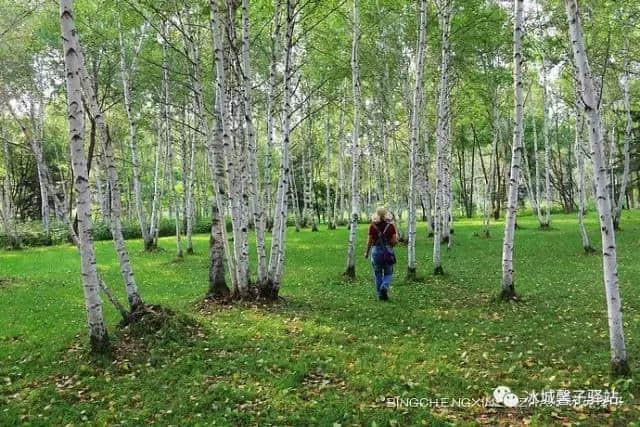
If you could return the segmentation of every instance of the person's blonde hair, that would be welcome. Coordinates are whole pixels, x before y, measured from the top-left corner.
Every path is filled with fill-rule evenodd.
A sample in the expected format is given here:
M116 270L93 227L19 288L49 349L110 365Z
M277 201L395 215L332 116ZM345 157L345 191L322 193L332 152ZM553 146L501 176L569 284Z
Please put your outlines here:
M380 205L372 215L371 217L371 221L374 222L379 222L384 220L391 221L393 217L389 211L384 207Z

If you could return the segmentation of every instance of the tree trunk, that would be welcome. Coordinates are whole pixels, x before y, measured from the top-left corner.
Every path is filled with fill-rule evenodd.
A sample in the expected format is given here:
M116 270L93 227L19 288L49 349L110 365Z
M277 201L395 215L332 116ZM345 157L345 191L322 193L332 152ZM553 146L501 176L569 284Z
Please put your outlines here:
M324 137L325 153L326 181L325 182L325 219L327 224L327 228L331 230L336 228L334 220L335 218L335 213L331 213L331 193L330 189L331 175L331 141L330 118L329 110L327 112Z
M513 76L514 90L514 110L515 120L513 132L512 154L506 219L503 243L502 266L502 287L501 298L506 299L512 299L516 296L513 276L514 268L513 264L516 216L518 201L518 193L523 134L524 130L523 121L523 93L522 70L523 59L522 50L522 39L524 28L523 9L525 0L515 0L514 5L514 17L515 15L513 46L514 66Z
M234 248L233 253L235 272L231 277L235 277L232 293L235 298L245 299L250 297L248 254L246 252L247 229L244 225L243 200L244 194L240 167L237 163L237 154L234 149L232 133L233 111L229 111L227 80L226 75L227 67L231 65L227 62L223 40L224 36L224 29L220 24L220 17L227 14L221 13L217 0L211 0L211 26L215 57L216 79L216 93L217 97L216 114L218 126L216 131L222 134L222 144L226 166L226 182L231 202L231 216ZM234 34L235 30L231 31L227 29L227 35Z
M95 258L95 250L92 233L93 229L91 214L89 180L83 144L84 132L84 114L82 110L82 90L80 78L82 64L78 51L78 46L72 8L74 0L60 0L60 22L61 26L66 74L67 106L69 130L69 142L71 151L72 163L75 179L75 190L77 198L78 226L80 234L79 238L84 297L87 314L90 342L92 351L102 353L108 352L109 347L109 341L102 310L102 302L99 295L99 282Z
M157 243L160 215L162 208L162 188L160 180L161 178L161 171L163 159L162 153L164 148L162 132L162 126L159 119L157 125L155 156L153 182L153 195L151 207L151 212L149 234L149 241L145 241L145 250L157 249Z
M420 119L422 110L423 90L424 54L426 42L427 20L427 4L426 0L420 0L419 7L419 18L420 26L419 37L417 43L417 57L415 83L415 88L413 96L413 102L411 118L410 158L409 173L410 177L409 184L409 207L408 230L408 252L407 279L415 279L416 275L416 200L417 192L416 186L417 176L419 172L417 166L420 132Z
M194 254L192 237L193 233L194 211L194 196L195 174L196 140L195 133L192 133L191 138L189 154L189 164L187 168L187 178L185 184L186 189L185 202L186 228L187 250L187 254Z
M351 193L351 208L350 227L348 243L347 264L345 275L349 278L355 278L356 274L355 267L355 255L357 235L357 228L359 220L360 204L359 184L360 164L359 136L360 118L360 83L358 53L359 41L359 10L360 0L353 0L352 51L351 61L352 73L352 79L353 107L352 150L351 148L352 160Z
M346 99L346 95L343 93L340 114L340 129L338 139L339 149L337 161L338 163L338 182L336 194L336 199L334 203L334 224L338 224L343 225L344 223L345 175L344 160L344 152L345 148L344 144L345 132L345 121Z
M607 304L611 354L611 367L614 375L627 375L631 373L628 363L624 336L621 303L618 286L617 263L617 255L614 229L606 175L603 162L601 128L601 120L599 106L599 102L589 64L582 33L582 29L576 0L565 0L571 45L580 82L582 103L589 130L589 137L591 148L591 156L596 186L596 197L600 223L603 259L603 271Z
M250 65L249 54L249 4L248 0L242 0L242 20L243 24L242 39L242 60L243 82L243 95L244 117L248 154L249 190L255 228L257 259L257 272L258 282L260 286L267 280L267 267L265 243L265 231L266 227L265 216L261 191L258 180L258 171L257 148L253 120L251 85L251 78L252 74Z
M591 246L584 222L584 214L586 210L585 180L584 171L584 146L582 138L582 134L584 126L584 119L578 110L577 106L580 101L576 91L576 116L575 139L575 144L574 149L577 162L578 176L578 200L579 204L578 209L578 222L582 240L582 244L583 250L587 253L591 253L595 252L594 248Z
M133 174L133 186L135 205L145 249L147 250L152 247L151 235L147 227L143 199L142 201L140 158L137 142L137 122L140 115L133 112L132 98L131 81L136 69L137 61L143 42L147 26L143 26L136 47L133 52L132 59L128 69L126 64L125 53L124 36L122 31L120 19L118 19L119 42L120 54L120 70L123 84L124 102L125 109L129 126L129 146L131 153L131 163Z
M549 135L548 126L549 115L548 106L548 97L547 68L548 66L545 58L543 58L543 128L544 150L544 162L545 184L545 201L546 209L543 222L540 224L541 228L550 228L552 202L551 195L550 168L551 170L550 159Z
M287 193L289 189L288 181L290 168L289 163L289 143L291 120L292 115L291 100L293 96L292 78L294 66L292 62L294 29L295 25L297 0L286 0L286 26L284 74L283 110L281 158L280 165L279 178L274 216L274 224L268 268L268 280L260 291L262 297L273 300L278 298L284 268L285 254L285 243L287 220Z
M621 217L629 180L630 158L629 146L632 139L633 123L631 111L629 83L630 75L629 70L628 47L628 39L625 39L624 74L622 81L622 85L623 99L625 111L626 122L623 153L624 158L623 163L623 174L618 195L618 199L614 206L613 224L615 229L618 230Z
M441 33L441 54L440 77L438 92L438 99L436 123L436 189L434 211L434 231L433 256L434 274L438 275L445 274L441 262L441 242L444 235L449 235L448 230L443 231L444 228L448 228L448 211L445 200L447 188L446 165L449 147L448 146L449 135L448 131L449 127L449 59L450 54L449 47L449 38L452 6L449 0L442 0L439 5Z
M267 143L264 162L264 178L263 183L265 199L265 206L267 214L266 222L268 229L272 229L274 220L271 191L272 186L271 169L272 152L275 144L274 107L274 100L277 87L277 71L281 24L280 20L281 10L281 0L274 0L274 14L273 29L271 35L271 59L269 71L269 84L267 94Z
M109 187L110 225L113 239L128 300L131 311L141 306L143 302L139 294L133 271L128 254L128 250L123 236L121 220L122 216L122 202L117 169L115 163L112 141L101 109L99 105L95 85L84 66L84 57L82 47L76 38L77 53L79 60L79 68L81 80L81 86L84 92L84 100L88 103L90 112L95 122L103 146L104 166L106 168Z

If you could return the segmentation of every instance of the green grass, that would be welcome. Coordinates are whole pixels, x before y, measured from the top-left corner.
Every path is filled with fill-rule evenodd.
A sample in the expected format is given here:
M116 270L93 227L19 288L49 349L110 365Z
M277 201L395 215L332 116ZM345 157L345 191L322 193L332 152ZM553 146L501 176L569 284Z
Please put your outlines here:
M609 344L600 255L583 255L574 215L554 215L550 231L539 231L534 217L520 217L516 240L516 291L523 297L519 303L496 301L500 286L502 221L493 226L490 240L474 236L480 229L480 220L462 220L456 223L453 250L443 249L444 278L431 275L431 239L427 239L424 224L418 224L419 282L405 283L406 247L398 250L398 265L388 304L376 301L369 265L362 255L366 229L361 225L356 282L343 282L347 236L346 228L328 232L323 224L318 233L288 231L287 262L282 294L286 301L276 306L241 304L228 307L198 305L207 288L207 235L195 237L196 254L176 263L173 238L161 239L165 252L141 254L141 241L128 242L141 295L147 302L164 305L200 324L188 332L176 328L141 337L117 327L118 315L105 299L105 310L116 355L114 360L93 359L86 353L86 329L77 251L69 245L0 253L0 425L82 423L139 425L150 422L178 425L413 425L526 423L545 425L567 422L595 425L625 423L640 417L636 380L614 383L609 377ZM442 398L487 398L498 384L509 386L516 394L545 389L609 389L615 386L625 399L625 405L604 409L542 408L389 408L380 400L387 396ZM618 239L620 287L623 299L627 345L634 373L639 367L640 296L635 288L640 277L640 213L625 211ZM122 299L122 285L111 242L97 243L99 270ZM588 224L594 246L600 247L596 215L590 212Z

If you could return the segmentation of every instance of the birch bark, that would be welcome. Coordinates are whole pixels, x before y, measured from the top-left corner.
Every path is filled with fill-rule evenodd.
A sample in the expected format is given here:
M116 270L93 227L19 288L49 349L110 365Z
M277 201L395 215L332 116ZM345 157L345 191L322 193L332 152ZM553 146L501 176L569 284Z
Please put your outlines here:
M109 341L102 310L102 302L99 295L99 283L95 258L95 249L92 235L93 227L91 215L89 180L83 144L84 132L84 114L82 110L82 91L80 77L81 61L77 50L76 35L73 13L73 0L60 0L60 23L61 27L66 75L67 105L70 144L75 187L77 202L79 237L84 296L89 331L90 343L93 351L104 353L109 350Z
M327 228L331 230L336 228L334 220L335 216L335 213L331 213L331 161L332 154L330 120L330 113L327 111L324 136L325 154L325 166L326 170L325 187L325 219L327 224Z
M108 128L104 120L103 113L98 103L95 86L84 65L85 64L83 51L78 39L75 40L79 63L78 67L81 80L81 87L84 93L84 100L89 105L89 109L97 127L103 148L104 160L109 185L110 217L109 222L115 247L119 262L120 270L124 283L131 312L143 304L138 291L137 285L129 258L127 248L122 231L121 218L122 214L120 189L118 179L118 174L115 163L112 143Z
M522 53L522 38L524 30L524 23L523 14L524 0L514 0L514 32L513 43L514 69L513 73L514 93L514 122L510 177L509 181L507 209L503 242L502 265L502 287L501 298L506 299L512 299L516 297L513 274L514 270L513 264L515 233L516 214L518 202L518 192L520 177L520 167L522 152L522 142L524 130L523 121L523 107L524 101L523 96L522 65L524 60Z
M248 259L244 256L245 252L246 228L243 228L242 197L242 184L236 161L236 155L233 144L230 126L232 125L232 116L229 108L226 69L229 64L226 59L223 41L224 31L220 24L220 18L224 15L221 11L217 0L211 0L211 28L213 45L215 56L216 80L216 102L217 131L221 136L223 149L225 161L226 182L231 201L231 216L234 248L233 253L235 271L232 275L233 281L233 296L242 299L249 297L248 268ZM231 37L232 31L227 30L227 37Z
M268 229L272 229L273 225L272 187L272 178L271 171L272 153L275 142L274 107L274 100L277 88L277 69L279 57L281 22L281 0L274 0L274 20L273 29L271 35L271 59L269 71L269 78L267 96L267 143L264 164L264 174L263 185L265 205L267 216L266 221Z
M136 46L133 51L130 64L127 67L124 37L121 25L120 18L118 21L118 27L120 58L120 70L123 86L124 102L125 110L127 115L129 135L129 146L131 153L131 160L133 175L133 188L137 214L145 249L146 250L152 249L153 243L149 230L147 227L141 188L141 181L140 158L137 141L137 123L141 114L133 112L132 85L133 77L137 67L137 61L145 36L147 25L143 26Z
M438 4L439 8L441 32L441 52L440 79L438 89L438 99L436 123L436 185L434 211L434 232L433 255L434 274L438 275L445 274L441 262L441 242L444 234L442 229L448 226L446 205L444 198L448 196L446 192L446 166L448 147L449 110L448 97L449 83L448 79L449 59L449 38L451 11L451 4L449 0L441 0Z
M170 107L171 103L169 81L168 52L168 48L166 40L168 37L168 23L163 28L163 37L162 50L163 54L162 71L162 90L163 104L162 108L163 120L163 133L164 141L167 152L167 160L166 164L168 180L170 202L175 214L176 253L177 258L183 258L183 253L180 229L180 209L178 197L175 187L175 180L173 170L173 142L172 129L170 121L171 109Z
M632 139L633 122L631 114L630 94L629 83L630 77L628 51L628 38L625 41L624 74L622 80L622 88L626 122L624 139L623 156L623 173L618 194L618 200L614 204L613 222L615 230L618 230L624 204L629 180L630 160L630 153L629 146Z
M596 197L600 223L603 258L603 270L608 316L609 333L611 354L611 367L613 375L627 375L631 372L628 363L624 335L621 302L618 286L617 263L617 255L614 229L605 167L603 163L602 130L598 98L583 39L581 21L579 15L577 0L565 0L566 12L569 25L569 36L580 82L581 92L581 102L587 122L591 151L591 156L596 185Z
M253 212L253 219L255 227L257 258L257 272L258 282L260 286L267 280L267 267L265 243L265 231L266 227L264 206L258 179L258 171L257 146L253 121L253 116L251 86L251 71L249 53L250 34L249 31L249 0L242 0L242 20L243 24L242 39L243 100L244 104L244 118L246 134L248 155L251 203Z
M548 72L548 65L546 60L543 56L543 65L542 69L543 83L543 128L544 150L545 197L545 203L546 207L544 219L540 226L542 228L550 228L552 202L551 198L550 165L549 129L548 123L549 119L549 110L548 106L549 100L547 76Z
M531 191L531 199L534 211L536 214L540 227L543 228L543 224L548 223L542 213L540 199L539 167L538 154L538 139L535 115L532 114L531 120L533 132L533 154L535 174L533 181L530 185ZM527 175L528 178L530 176L530 172L528 162L526 159Z
M347 265L345 275L350 278L355 278L356 274L355 267L355 256L357 229L359 218L360 201L359 192L360 159L359 140L360 114L360 82L358 52L360 32L359 24L360 0L353 0L352 53L351 57L352 77L353 109L352 148L351 152L352 158L351 197L351 209L350 228L348 244Z
M416 182L418 177L419 171L417 165L420 135L420 119L422 111L423 91L424 55L426 42L427 20L427 4L426 0L420 0L419 7L419 34L416 51L417 51L415 85L411 115L410 163L409 170L410 181L409 190L408 238L408 254L407 277L410 280L416 278L416 206L417 186Z
M287 219L287 199L289 187L289 142L292 110L291 101L293 94L292 80L294 69L292 61L293 51L293 41L296 18L296 12L297 0L286 0L286 26L284 72L283 111L281 155L279 177L274 216L274 221L268 271L268 281L260 291L262 297L273 300L277 299L284 269Z
M581 235L583 249L587 253L592 253L596 250L591 246L584 222L584 214L586 210L585 173L584 168L584 154L583 150L585 149L582 137L584 126L584 119L577 109L577 104L580 98L576 98L576 116L575 139L575 143L574 150L577 162L578 180L577 184L578 188L578 222Z

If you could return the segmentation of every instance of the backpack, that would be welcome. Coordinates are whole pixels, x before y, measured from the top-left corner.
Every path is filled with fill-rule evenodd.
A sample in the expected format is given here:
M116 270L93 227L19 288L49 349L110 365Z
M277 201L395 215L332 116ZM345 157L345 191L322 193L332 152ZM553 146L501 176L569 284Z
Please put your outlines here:
M387 243L385 234L388 228L392 224L388 223L387 224L381 233L377 225L374 225L379 235L377 240L382 241L382 246L378 246L377 241L375 245L380 247L380 249L374 252L373 261L376 265L394 265L396 262L396 258L394 253L389 247Z

